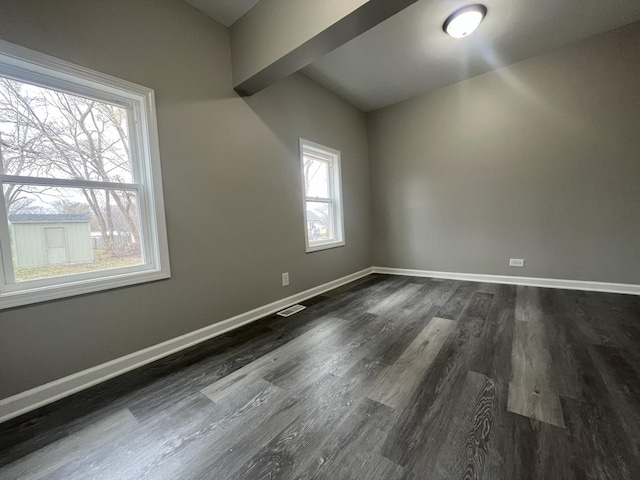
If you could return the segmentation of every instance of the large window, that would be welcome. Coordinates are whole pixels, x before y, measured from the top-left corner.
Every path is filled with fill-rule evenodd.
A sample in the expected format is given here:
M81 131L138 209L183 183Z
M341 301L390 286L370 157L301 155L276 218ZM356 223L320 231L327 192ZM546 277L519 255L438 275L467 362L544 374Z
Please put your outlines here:
M304 192L304 210L306 251L310 252L345 245L344 236L340 173L340 152L300 138L300 150L302 177Z
M0 179L5 201L0 203L0 250L2 261L0 272L0 308L8 307L160 279L169 277L168 253L162 194L154 99L152 90L79 67L0 41Z

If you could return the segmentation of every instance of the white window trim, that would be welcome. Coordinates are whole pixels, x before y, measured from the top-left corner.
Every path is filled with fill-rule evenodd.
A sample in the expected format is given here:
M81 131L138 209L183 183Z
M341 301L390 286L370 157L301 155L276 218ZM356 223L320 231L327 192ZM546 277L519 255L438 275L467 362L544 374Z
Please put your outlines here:
M125 190L137 190L142 234L146 263L142 265L25 282L18 284L8 285L3 261L0 271L0 309L8 308L170 278L170 268L162 183L154 90L76 65L0 40L0 75L14 78L34 84L125 106L132 117L136 134L131 136L131 148L143 161L133 163L134 178L140 183L128 184L117 184L90 182L93 187L112 187ZM11 255L8 227L3 225L0 229L1 254L3 258ZM17 180L24 183L43 184L49 180L2 175L4 180ZM6 224L7 216L4 202L0 202L0 220ZM57 185L71 183L76 187L82 182L51 179Z
M341 152L305 139L299 138L299 150L301 174L302 200L304 220L304 224L305 252L309 253L344 246L345 242L344 218L342 196L341 165ZM304 171L304 151L315 152L323 156L331 156L331 188L332 198L326 199L321 198L307 197L305 188L306 182ZM335 232L336 239L310 243L307 228L307 201L320 201L332 204Z

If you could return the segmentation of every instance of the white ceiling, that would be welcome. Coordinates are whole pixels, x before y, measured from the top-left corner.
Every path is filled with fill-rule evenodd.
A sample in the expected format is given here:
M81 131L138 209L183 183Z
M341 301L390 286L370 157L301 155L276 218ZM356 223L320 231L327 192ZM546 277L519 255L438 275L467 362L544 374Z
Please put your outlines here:
M640 0L418 0L420 1L303 69L303 73L363 110L370 111L411 97L554 49L585 38L640 20ZM456 9L477 1L483 3L489 8L487 16L476 32L464 39L454 39L442 32L442 25L447 16ZM251 9L260 0L184 0L228 27Z
M475 1L463 0L420 0L420 1L322 58L303 70L305 74L365 111L370 111L411 97L551 50L570 43L640 20L640 0L483 0L489 11L479 29L467 38L454 39L442 32L442 23L451 12Z
M185 0L185 1L222 24L228 27L250 10L260 0Z

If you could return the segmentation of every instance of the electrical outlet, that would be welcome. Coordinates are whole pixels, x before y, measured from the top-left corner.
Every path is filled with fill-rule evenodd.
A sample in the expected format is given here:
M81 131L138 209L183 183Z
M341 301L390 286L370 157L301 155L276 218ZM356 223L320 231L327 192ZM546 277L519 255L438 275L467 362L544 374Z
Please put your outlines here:
M289 286L290 282L289 281L289 273L287 272L283 273L282 274L282 286Z
M510 267L524 267L525 263L525 260L523 259L510 259L509 264Z

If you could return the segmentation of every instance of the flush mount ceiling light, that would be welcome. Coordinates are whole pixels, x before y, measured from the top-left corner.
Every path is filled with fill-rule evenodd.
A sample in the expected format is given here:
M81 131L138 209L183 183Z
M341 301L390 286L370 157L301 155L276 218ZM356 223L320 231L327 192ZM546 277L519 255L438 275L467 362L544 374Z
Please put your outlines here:
M484 5L478 4L470 5L457 10L450 15L443 24L443 30L453 38L462 38L467 36L477 28L487 13L487 9Z

